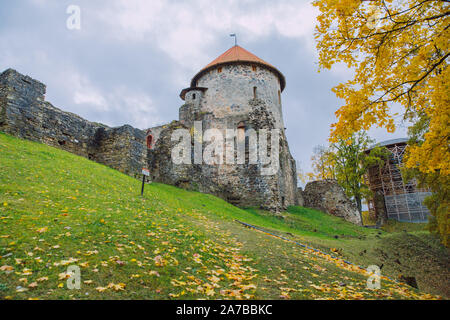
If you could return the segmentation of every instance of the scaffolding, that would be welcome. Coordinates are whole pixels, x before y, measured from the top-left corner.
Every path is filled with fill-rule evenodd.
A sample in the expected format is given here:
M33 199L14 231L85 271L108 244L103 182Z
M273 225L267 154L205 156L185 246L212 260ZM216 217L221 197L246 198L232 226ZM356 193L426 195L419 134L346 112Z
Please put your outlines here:
M369 169L365 177L366 183L374 194L381 193L384 198L384 205L388 218L400 221L413 222L423 222L427 221L429 213L428 209L423 203L424 198L432 194L426 190L417 188L416 181L412 180L406 183L403 180L400 168L402 164L406 146L406 139L398 139L384 142L378 145L386 147L389 152L389 159L386 160L383 166L374 166ZM368 205L369 213L373 216L378 217L379 213L374 199L368 199Z

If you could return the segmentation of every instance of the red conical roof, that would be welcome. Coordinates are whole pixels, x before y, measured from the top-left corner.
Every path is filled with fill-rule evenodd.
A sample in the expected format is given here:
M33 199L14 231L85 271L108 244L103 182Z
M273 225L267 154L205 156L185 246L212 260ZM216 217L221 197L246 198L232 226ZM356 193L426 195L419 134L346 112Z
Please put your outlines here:
M195 84L198 79L202 75L207 71L217 66L235 63L241 62L246 63L251 63L260 65L265 67L269 69L275 73L279 78L282 92L285 87L285 79L282 73L273 66L258 57L250 52L241 47L236 45L225 52L206 66L198 73L194 77L191 82L191 87L195 87Z

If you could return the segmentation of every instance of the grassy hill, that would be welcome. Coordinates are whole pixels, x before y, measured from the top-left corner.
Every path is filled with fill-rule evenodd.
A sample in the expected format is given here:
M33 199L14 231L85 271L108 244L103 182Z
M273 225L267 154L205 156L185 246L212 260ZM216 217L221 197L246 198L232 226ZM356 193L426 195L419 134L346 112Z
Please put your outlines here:
M146 186L144 197L140 196L140 182L114 170L66 152L40 144L22 140L0 133L0 299L272 299L403 299L436 298L427 292L442 292L431 284L424 292L383 278L381 290L366 289L367 273L342 261L346 259L365 266L379 262L380 241L398 240L402 233L392 233L358 227L339 219L314 210L297 207L290 208L282 220L257 209L242 210L212 196L155 183ZM336 259L259 231L246 228L235 219L258 226L272 233L304 243L341 257ZM73 265L79 266L81 273L81 290L68 290L66 282L67 268ZM431 246L441 254L440 247L430 238L424 245ZM395 275L395 270L388 270L389 274Z

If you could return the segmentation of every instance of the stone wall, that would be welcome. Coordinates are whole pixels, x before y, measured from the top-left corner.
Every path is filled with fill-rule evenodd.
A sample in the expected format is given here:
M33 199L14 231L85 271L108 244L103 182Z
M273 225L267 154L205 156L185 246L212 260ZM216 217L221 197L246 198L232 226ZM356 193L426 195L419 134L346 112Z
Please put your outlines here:
M113 128L101 124L90 122L72 113L62 111L45 101L46 86L40 82L19 73L11 69L9 69L0 74L0 131L25 139L41 142L59 148L104 164L132 176L140 172L146 161L145 132L128 126Z
M174 147L178 142L171 141L172 132L177 129L182 128L188 130L190 129L179 122L174 122L165 128L161 133L155 147L149 150L149 162L148 166L151 168L152 180L159 182L174 185L186 189L215 195L235 205L243 207L256 206L275 211L281 210L281 199L277 183L278 181L278 176L270 176L266 177L260 176L260 166L255 164L233 165L221 164L223 165L191 164L173 164L171 153ZM194 147L192 146L191 152L194 153Z
M297 204L298 206L302 206L303 207L305 203L304 202L303 194L303 190L300 186L297 190Z
M142 168L146 167L147 159L147 152L145 144L146 135L144 131L132 127L128 125L114 128L98 128L94 137L94 145L90 157L94 161L105 164L114 168L115 169L132 176L140 176Z
M275 212L285 209L290 205L297 205L296 184L296 167L295 162L290 153L286 138L284 134L284 130L280 130L279 147L279 170L274 175L261 175L262 163L249 164L249 149L247 140L245 164L222 164L218 165L196 164L185 164L177 165L172 162L171 151L178 142L171 141L173 131L182 128L193 132L194 120L201 123L203 132L208 129L213 128L219 129L225 138L225 129L236 129L239 123L245 123L245 130L274 129L275 121L273 114L263 101L259 99L253 99L246 102L251 108L249 114L231 114L224 118L216 118L212 112L185 112L196 108L191 103L187 103L181 107L181 115L190 115L182 118L180 122L174 122L159 131L158 139L154 147L149 152L149 166L152 170L153 178L156 181L192 190L213 194L235 205L242 207L256 206ZM194 154L194 147L192 142L191 153ZM161 128L149 129L156 132ZM202 148L203 152L207 144L203 144Z
M356 206L346 195L342 187L338 184L336 180L322 180L320 181L316 181L310 182L306 185L305 189L301 194L304 201L304 207L313 208L345 219L350 222L358 225L362 225L361 216Z

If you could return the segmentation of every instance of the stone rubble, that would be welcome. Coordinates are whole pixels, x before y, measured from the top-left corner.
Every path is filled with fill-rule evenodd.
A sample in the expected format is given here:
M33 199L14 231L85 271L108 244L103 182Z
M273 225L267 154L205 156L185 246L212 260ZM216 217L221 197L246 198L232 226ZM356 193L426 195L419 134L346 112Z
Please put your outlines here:
M328 179L330 180L323 180L310 182L305 186L305 190L303 192L299 191L304 202L304 207L313 208L344 219L349 222L359 225L362 225L362 221L361 216L356 206L346 195L342 187L338 184L336 180Z

